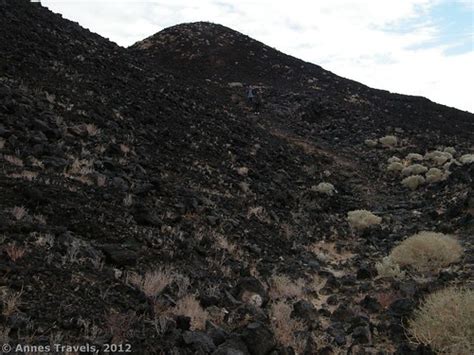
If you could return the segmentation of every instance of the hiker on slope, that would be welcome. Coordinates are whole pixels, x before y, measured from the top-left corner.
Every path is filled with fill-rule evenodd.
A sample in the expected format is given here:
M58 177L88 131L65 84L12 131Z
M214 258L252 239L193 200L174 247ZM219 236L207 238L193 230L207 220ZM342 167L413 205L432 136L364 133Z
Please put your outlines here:
M259 112L260 107L261 103L261 100L255 88L249 87L247 91L247 101L250 107L252 107L255 112Z

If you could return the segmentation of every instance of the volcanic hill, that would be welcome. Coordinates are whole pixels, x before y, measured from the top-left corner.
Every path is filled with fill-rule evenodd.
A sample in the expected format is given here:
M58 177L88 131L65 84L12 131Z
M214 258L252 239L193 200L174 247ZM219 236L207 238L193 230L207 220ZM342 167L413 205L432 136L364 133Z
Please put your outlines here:
M0 2L0 335L2 342L16 345L89 344L98 348L117 343L137 354L351 354L428 354L434 350L426 344L416 344L405 329L425 296L450 286L472 286L474 266L474 162L474 114L437 104L424 98L388 93L338 76L318 66L293 58L228 28L210 23L183 24L169 28L125 49L28 0ZM391 274L383 273L383 260L404 239L423 230L454 235L463 249L459 259L426 272L402 265ZM369 210L380 219L364 229L348 220L348 211ZM244 99L247 86L258 88L262 103L257 113Z

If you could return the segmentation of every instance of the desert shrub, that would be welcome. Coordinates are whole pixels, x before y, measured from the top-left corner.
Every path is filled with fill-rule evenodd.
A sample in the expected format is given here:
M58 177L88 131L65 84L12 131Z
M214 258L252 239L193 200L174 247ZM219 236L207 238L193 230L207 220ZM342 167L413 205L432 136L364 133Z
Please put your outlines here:
M440 353L456 355L469 355L474 353L474 290L465 288L459 288L452 287L433 293L426 298L420 308L415 311L413 319L409 321L408 331L418 343L428 345L434 350Z
M437 168L430 168L426 173L426 182L429 183L434 183L445 180L447 176L446 172L444 172L441 170Z
M401 183L405 186L411 189L412 190L416 190L418 187L419 186L425 183L425 180L423 176L419 175L412 175L403 179Z
M397 145L398 141L397 137L392 135L387 135L387 136L380 138L379 137L379 142L385 147L394 147Z
M204 329L206 321L209 316L208 312L202 308L199 302L194 295L186 295L177 302L175 307L172 312L176 315L186 316L191 318L191 327L193 330L200 329Z
M353 228L358 230L362 230L373 225L377 225L381 223L382 218L377 216L371 212L366 210L356 210L348 212L347 217L349 223Z
M366 146L367 145L369 147L373 147L377 146L377 141L375 140L370 139L366 139L364 142Z
M428 168L420 164L414 164L404 168L401 173L402 173L403 176L418 175L427 172Z
M413 161L421 161L423 160L423 156L421 154L415 153L410 153L406 156L406 160Z
M453 157L456 152L456 149L453 147L445 147L443 151L449 153L450 153Z
M401 162L401 159L395 156L393 156L391 157L387 160L388 165L389 164L390 164L394 162Z
M317 185L318 186L314 186L313 185L312 190L322 194L325 194L331 196L336 192L335 189L335 187L330 183L322 182Z
M404 165L399 162L391 162L387 167L387 171L402 171L404 169Z
M389 257L384 257L381 262L376 263L376 269L380 277L385 277L402 278L405 276L405 272L400 270L400 266L396 263Z
M453 237L445 234L427 231L423 231L406 239L392 250L389 256L392 261L402 267L407 267L420 272L436 271L460 260L462 253L462 248L458 241Z
M465 164L469 164L474 163L474 154L464 154L466 155L462 155L459 159L460 163Z
M434 163L438 165L442 165L446 163L449 160L453 159L453 157L450 153L437 150L431 152L429 152L425 154L424 159L433 161Z

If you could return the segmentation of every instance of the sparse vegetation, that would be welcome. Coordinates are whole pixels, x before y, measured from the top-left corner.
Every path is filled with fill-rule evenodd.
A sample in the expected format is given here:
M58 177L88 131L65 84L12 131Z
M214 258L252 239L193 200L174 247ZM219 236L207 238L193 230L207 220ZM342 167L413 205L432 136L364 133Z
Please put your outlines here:
M357 230L362 230L374 225L377 225L381 223L382 219L381 217L377 216L371 212L366 210L356 210L348 212L347 217L349 223L351 227Z
M436 351L444 354L459 355L469 355L474 353L474 290L465 288L450 287L434 293L428 296L409 322L409 332L418 343L431 346Z
M402 267L406 267L421 272L436 271L460 260L463 251L460 244L454 237L440 233L427 231L423 231L406 239L399 245L393 249L389 256L392 261Z

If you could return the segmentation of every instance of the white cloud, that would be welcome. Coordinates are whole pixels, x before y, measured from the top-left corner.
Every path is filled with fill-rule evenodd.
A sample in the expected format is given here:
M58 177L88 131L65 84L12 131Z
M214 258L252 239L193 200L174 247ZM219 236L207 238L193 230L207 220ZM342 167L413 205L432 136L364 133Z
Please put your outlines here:
M437 102L474 112L473 85L473 51L466 54L448 56L443 52L447 47L439 47L420 49L420 45L439 35L439 29L434 21L425 16L433 6L445 0L337 0L325 1L303 0L282 1L274 0L242 0L238 2L227 0L199 0L114 1L110 0L92 1L43 0L43 5L124 46L128 46L169 26L183 22L210 21L228 26L289 54L320 65L336 74L353 79L374 87L402 93L425 96ZM408 20L417 25L411 27L409 32L402 33L390 29L397 29ZM469 6L469 0L456 0Z

